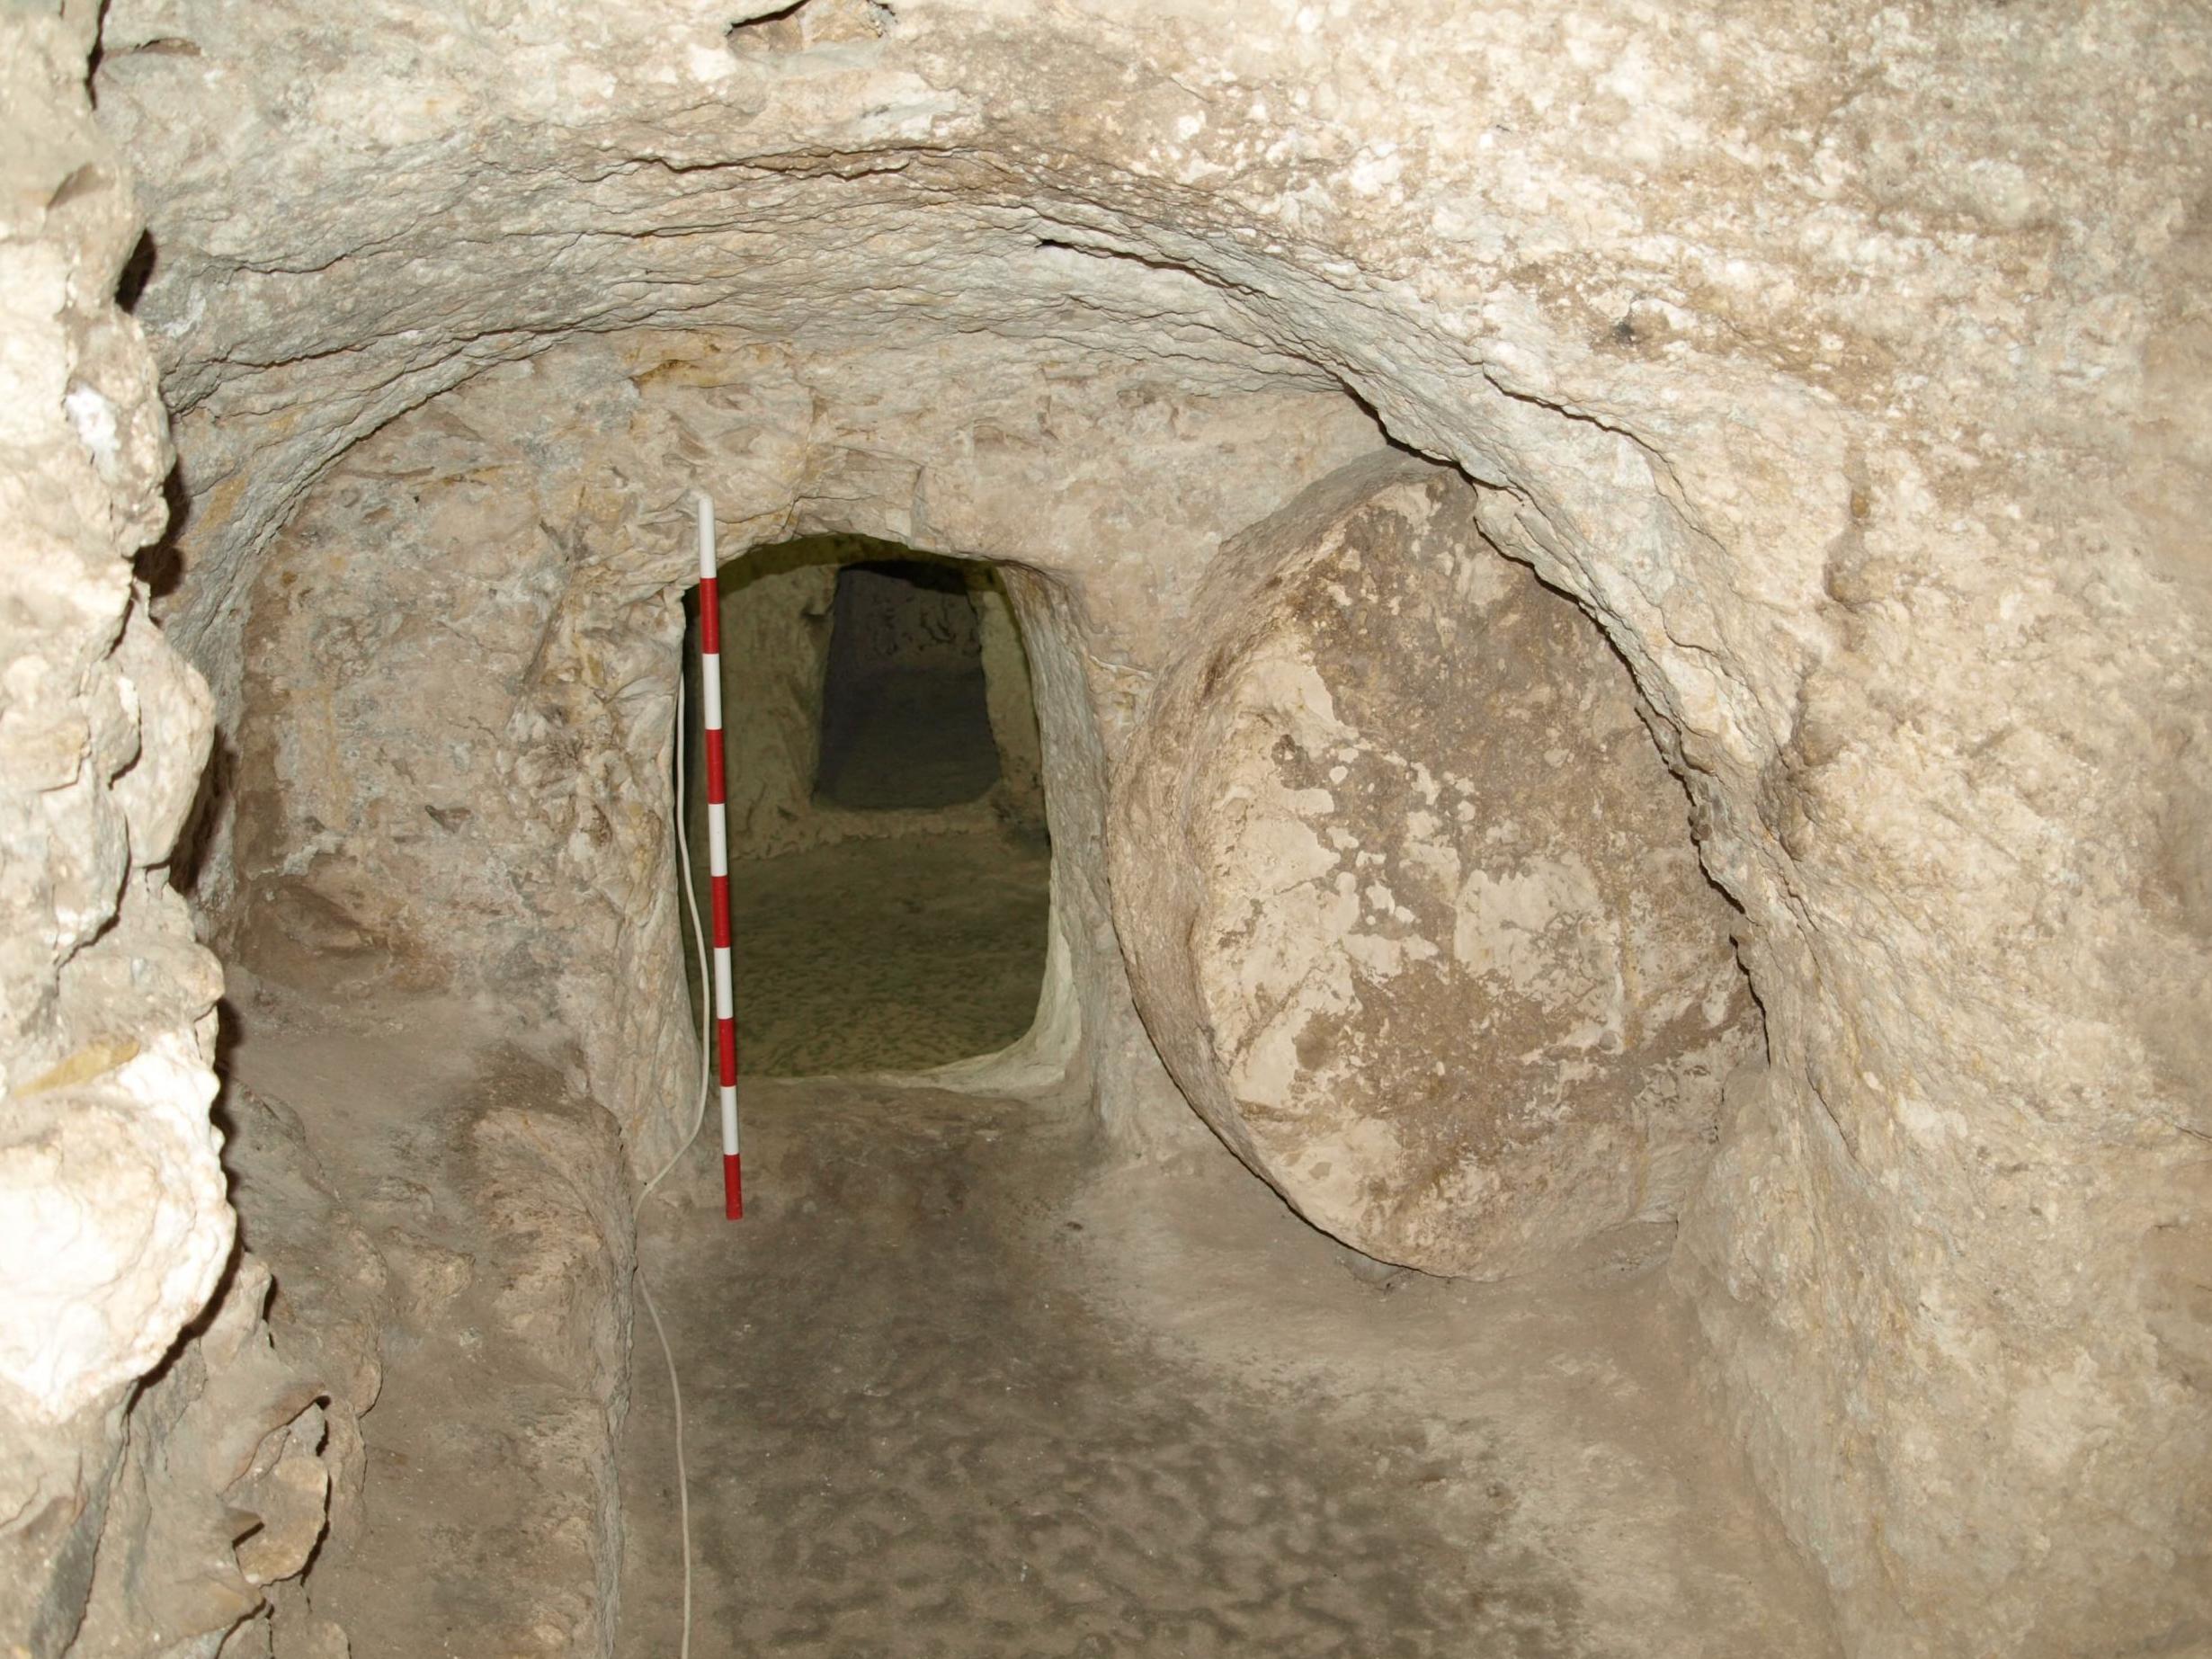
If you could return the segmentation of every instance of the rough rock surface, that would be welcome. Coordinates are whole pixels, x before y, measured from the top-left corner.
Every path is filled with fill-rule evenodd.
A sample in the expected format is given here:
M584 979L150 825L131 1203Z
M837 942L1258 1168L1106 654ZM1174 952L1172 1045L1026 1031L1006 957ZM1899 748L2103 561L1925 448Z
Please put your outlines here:
M1869 0L1390 5L1200 1L1169 9L921 0L556 4L115 0L103 13L99 114L147 192L156 254L137 311L157 338L191 510L166 611L235 741L245 685L239 626L272 536L337 456L440 392L581 331L689 330L663 359L787 396L727 461L773 519L903 536L922 519L959 551L1016 558L1086 520L1087 575L1024 587L1053 798L1092 801L1217 535L1258 519L1367 442L1226 480L1167 468L1186 415L1251 397L1307 406L1347 388L1402 442L1485 483L1485 532L1596 616L1637 680L1715 879L1744 909L1743 956L1766 1016L1771 1070L1741 1084L1669 1275L1707 1337L1707 1374L1770 1496L1833 1587L1862 1655L2184 1649L2212 1622L2212 1309L2205 1306L2212 909L2206 560L2210 19L2155 0L1937 7ZM119 736L129 721L93 716L134 547L156 523L153 410L138 368L103 384L133 478L110 494L56 415L75 341L129 341L105 299L131 238L86 149L75 81L93 11L10 14L9 110L36 140L10 153L8 331L9 534L27 593L73 593L19 629L59 720ZM539 628L557 673L521 678L502 787L540 819L520 869L584 898L596 1093L648 1153L661 1029L629 993L667 984L664 845L595 835L597 798L636 775L640 825L657 816L673 567ZM31 1011L34 1077L111 1033L138 1043L192 1028L208 998L174 959L183 928L146 901L147 981L118 973L74 1012L58 988L125 881L113 816L36 741L4 760L31 887L9 927L8 1007ZM1111 959L1096 825L1054 808L1061 983L1084 991L1102 1105L1112 1115L1153 1085ZM0 1460L40 1498L32 1615L66 1604L100 1483L52 1440ZM677 482L598 469L548 525L677 523ZM189 772L194 720L180 705L140 720L151 749ZM183 1293L110 1335L119 1353L166 1342ZM183 1117L205 1051L162 1087ZM981 513L962 486L1029 487ZM746 424L724 408L692 440Z
M207 686L157 634L132 557L162 531L170 449L150 352L113 295L140 229L126 170L92 120L84 82L96 7L15 7L0 20L0 1646L12 1655L158 1651L215 1641L299 1564L321 1530L328 1419L315 1403L314 1374L269 1353L268 1267L238 1252L210 1109L219 969L200 946L164 869L192 803L212 727ZM232 1551L258 1517L263 1543Z
M726 555L807 534L873 535L937 553L1020 557L1006 583L1030 649L1056 850L1056 953L1038 1045L1081 1047L1078 1067L1135 1138L1171 1140L1189 1124L1130 1008L1102 889L1106 754L1136 700L1093 691L1095 658L1124 659L1158 632L1160 606L1113 511L1174 518L1208 546L1375 441L1372 425L1347 403L1290 391L1196 406L1140 370L1062 385L1039 377L1032 352L984 344L879 362L868 355L807 366L698 336L585 339L481 379L385 428L333 468L272 543L250 598L228 843L216 835L199 879L228 925L222 936L254 968L264 950L370 950L394 957L417 989L486 990L531 1010L560 1009L584 1045L593 1093L618 1114L637 1170L654 1168L687 1122L695 1044L676 930L669 789L682 598L696 570L686 492L704 481L718 494ZM814 702L777 663L814 641L801 609L782 603L733 641L771 682L738 678L729 695L777 702L789 750ZM1042 433L1110 430L1135 405L1173 435L1141 459L1098 441L1089 477L1054 480L1064 459ZM1014 434L980 450L952 442L934 386L954 377L990 400ZM865 413L866 456L827 414L799 441L792 421L834 383L891 387ZM745 807L745 839L777 835L799 774L755 749L738 754L788 786ZM272 914L299 938L236 929L277 899ZM879 477L897 481L889 500L868 493Z
M233 1083L217 1098L217 959L201 946L166 869L199 790L214 720L208 687L150 620L162 562L132 558L164 529L169 435L140 328L113 303L141 230L126 170L92 120L85 83L97 7L17 7L0 19L0 1649L14 1659L343 1658L348 1640L300 1574L358 1537L366 1463L359 1423L381 1387L388 1271L290 1110ZM620 1383L620 1342L579 1368L599 1387ZM600 1298L620 1331L619 1262ZM602 1403L598 1440L605 1470L611 1425Z
M314 1222L316 1210L272 1189L272 1139L314 1140L332 1185L357 1196L317 1234L290 1226L277 1261L279 1342L300 1331L366 1344L384 1358L366 1394L339 1377L329 1429L344 1453L328 1539L304 1583L234 1637L239 1653L290 1659L409 1659L439 1653L601 1655L612 1642L620 1544L612 1448L629 1395L629 1216L621 1151L609 1113L575 1091L581 1068L563 1035L406 990L372 950L326 955L292 986L238 976L229 1098L241 1110L240 1205L247 1236L262 1249L265 1212ZM372 1280L375 1297L334 1299L330 1291ZM164 1609L140 1610L139 1636Z
M829 833L813 798L821 724L821 696L836 575L832 561L819 557L843 539L824 536L753 552L724 568L721 612L728 830L732 848L763 857L802 846ZM701 776L703 745L686 732L691 778ZM696 666L687 660L684 669L687 695L697 695ZM703 801L692 810L691 831L696 843L703 818ZM694 867L702 869L703 847L693 846Z
M1224 549L1123 768L1113 828L1115 904L1138 1003L1179 1084L1224 1138L1314 1224L1384 1260L1478 1278L1530 1271L1635 1223L1662 1235L1710 1157L1726 1073L1759 1050L1754 1013L1727 939L1728 906L1699 871L1682 792L1651 744L1625 668L1577 608L1487 546L1475 527L1476 492L1454 474L1387 454L1340 469Z
M65 1425L150 1369L212 1291L231 1250L231 1223L208 1117L216 963L197 947L161 872L191 802L210 731L206 688L156 634L131 559L166 518L159 487L171 459L150 357L138 326L112 305L112 290L138 232L130 194L113 149L90 120L78 67L92 38L88 15L11 18L4 63L8 120L0 278L7 350L0 364L0 511L8 598L0 640L0 903L5 993L0 996L0 1071L8 1093L0 1179L0 1386L10 1422ZM48 1497L20 1489L0 1514L48 1512Z
M1009 824L1024 830L1047 828L1041 745L1030 664L1020 625L1003 580L995 575L989 582L970 586L980 625L980 652L986 684L987 712L1001 765L1001 777L995 789L1001 813Z
M213 1653L235 1659L276 1651L306 1655L345 1652L343 1631L319 1610L300 1575L317 1553L350 1543L366 1473L360 1423L381 1388L388 1279L385 1261L334 1185L299 1119L284 1105L229 1081L224 1090L225 1160L244 1244L212 1312L132 1401L127 1449L116 1483L84 1620L68 1652L76 1659Z

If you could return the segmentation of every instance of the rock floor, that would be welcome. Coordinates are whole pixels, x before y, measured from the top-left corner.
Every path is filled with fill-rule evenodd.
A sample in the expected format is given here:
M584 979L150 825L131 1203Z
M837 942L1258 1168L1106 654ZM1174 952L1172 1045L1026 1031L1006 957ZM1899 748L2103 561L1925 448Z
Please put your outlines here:
M723 1222L710 1135L647 1211L638 1243L684 1373L696 1563L696 1659L1057 1655L1828 1655L1835 1651L1822 1596L1693 1403L1682 1335L1659 1311L1651 1280L1589 1262L1550 1280L1479 1288L1379 1269L1309 1229L1225 1154L1134 1166L1099 1141L1081 1102L952 1091L925 1076L758 1078L746 1085L749 1218ZM611 1620L620 1659L672 1659L682 1597L670 1409L657 1355L640 1320L627 1426L612 1436L624 1263L604 1246L628 1201L611 1120L578 1090L575 1054L557 1029L517 1033L481 1007L370 988L377 966L324 957L291 984L234 975L227 1067L240 1095L289 1106L391 1275L379 1311L385 1387L361 1423L363 1481L311 1583L315 1612L345 1627L355 1659L602 1652ZM1017 968L1041 923L1044 853L1022 865L992 835L855 843L789 861L755 885L752 959L760 1045L815 1034L785 1059L847 1070L934 1063L1018 1031L1037 968ZM887 925L879 906L902 893L923 901ZM929 950L964 940L957 964L931 968Z
M1067 1114L1014 1101L826 1081L757 1084L749 1097L749 1217L726 1224L713 1208L711 1159L698 1158L674 1201L650 1209L639 1245L684 1372L698 1579L693 1655L1818 1655L1832 1652L1817 1593L1708 1432L1689 1416L1675 1342L1634 1285L1483 1290L1408 1276L1383 1280L1295 1220L1240 1171L1111 1169ZM676 1653L679 1560L667 1396L651 1350L642 1350L621 1466L629 1541L619 1653L631 1659Z
M613 1441L629 1264L621 1247L630 1192L612 1117L578 1088L582 1067L557 1029L520 1029L492 1008L378 986L372 961L351 982L329 962L286 985L232 969L226 1005L227 1130L245 1144L263 1137L273 1111L313 1150L347 1208L325 1251L356 1235L382 1260L389 1289L360 1316L374 1321L382 1386L361 1423L360 1490L334 1494L330 1536L308 1581L315 1612L345 1629L352 1659L580 1655L606 1651L619 1552ZM261 1200L249 1179L236 1192L245 1243L257 1249ZM317 1279L288 1274L280 1261L276 1306L317 1289Z
M877 1079L755 1081L745 1094L749 1217L721 1220L714 1147L703 1142L647 1213L638 1242L683 1372L696 1565L697 1658L1045 1655L1821 1655L1836 1651L1821 1594L1692 1401L1682 1335L1656 1310L1653 1282L1588 1263L1552 1282L1481 1288L1384 1271L1308 1229L1226 1155L1151 1168L1119 1162L1085 1128L1082 1107ZM879 957L843 955L864 932L800 914L834 896L812 881L786 883L780 964L754 933L754 980L779 986L778 1021L824 1034L806 1066L879 1069L869 1046L885 1023L915 1036L910 1065L943 1060L925 1034L960 1026L972 986L965 971L881 973ZM641 1319L631 1414L619 1459L628 1538L617 1650L623 1659L664 1659L677 1653L681 1598L672 1423L664 1381ZM887 892L917 845L875 841L831 850ZM946 837L926 857L992 859L990 848Z
M732 861L733 950L743 1070L749 1075L781 1076L915 1069L1003 1048L1024 1033L1035 1012L1046 959L1050 852L1041 838L989 832L849 841L775 859Z

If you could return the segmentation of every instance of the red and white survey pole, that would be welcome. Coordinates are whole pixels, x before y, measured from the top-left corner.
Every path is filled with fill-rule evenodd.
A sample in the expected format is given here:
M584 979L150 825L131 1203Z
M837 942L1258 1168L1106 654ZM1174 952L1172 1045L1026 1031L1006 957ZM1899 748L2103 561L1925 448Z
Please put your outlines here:
M727 858L726 775L721 691L718 589L713 501L705 492L697 492L699 566L699 607L705 756L713 984L727 1217L734 1221L744 1215L736 1093L736 1061Z

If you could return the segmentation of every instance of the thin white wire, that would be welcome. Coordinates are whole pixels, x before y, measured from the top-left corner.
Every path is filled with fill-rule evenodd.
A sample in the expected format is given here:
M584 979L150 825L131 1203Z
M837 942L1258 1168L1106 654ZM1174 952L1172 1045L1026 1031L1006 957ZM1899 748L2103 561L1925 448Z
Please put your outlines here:
M708 1099L711 1044L706 1020L710 1017L710 1004L705 1003L709 971L688 849L683 779L687 769L684 685L680 671L676 697L675 722L678 763L674 770L674 822L682 889L698 953L702 1002L700 1084L693 1123L682 1144L642 1189L633 1208L633 1224L656 1187L691 1149L703 1124ZM692 1566L681 1388L672 1348L647 1283L641 1259L636 1268L637 1282L656 1334L667 1369L673 1402L682 1567L682 1605L680 1659L689 1659L692 1620Z

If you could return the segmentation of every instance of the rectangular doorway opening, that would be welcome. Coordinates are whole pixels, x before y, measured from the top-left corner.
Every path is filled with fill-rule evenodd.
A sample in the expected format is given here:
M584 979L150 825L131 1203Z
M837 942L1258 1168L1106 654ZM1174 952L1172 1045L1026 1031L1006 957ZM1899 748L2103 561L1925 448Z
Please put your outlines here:
M1034 1020L1046 969L1050 877L1041 749L1026 651L1009 585L993 565L924 555L895 544L843 535L813 537L753 550L722 566L721 627L736 1001L744 1071L781 1076L920 1071L993 1053L1017 1043ZM694 874L705 895L703 754L695 728L682 744ZM697 691L696 596L689 601L685 673Z

